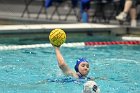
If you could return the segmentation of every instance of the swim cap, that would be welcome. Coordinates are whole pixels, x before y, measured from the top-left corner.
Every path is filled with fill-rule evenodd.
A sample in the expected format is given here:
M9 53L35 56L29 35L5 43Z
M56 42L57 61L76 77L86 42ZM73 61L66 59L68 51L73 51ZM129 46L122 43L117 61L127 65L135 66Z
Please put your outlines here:
M84 58L79 58L76 63L75 67L75 71L78 72L79 72L78 67L81 62L89 62Z

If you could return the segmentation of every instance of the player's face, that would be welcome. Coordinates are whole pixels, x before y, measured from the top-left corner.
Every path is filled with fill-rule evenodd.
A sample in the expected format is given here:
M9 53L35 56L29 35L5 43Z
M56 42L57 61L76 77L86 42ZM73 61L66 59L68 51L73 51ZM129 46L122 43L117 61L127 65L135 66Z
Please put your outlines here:
M89 70L89 63L85 62L82 62L80 63L78 68L80 73L84 76L86 76L88 74Z

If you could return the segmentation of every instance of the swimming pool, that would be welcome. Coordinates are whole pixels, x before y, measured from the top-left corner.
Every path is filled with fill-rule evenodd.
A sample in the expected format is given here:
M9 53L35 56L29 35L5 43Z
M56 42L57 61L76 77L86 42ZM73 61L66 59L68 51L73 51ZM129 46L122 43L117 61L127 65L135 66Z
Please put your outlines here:
M81 93L83 87L83 83L75 82L61 82L61 79L66 78L58 67L57 64L54 51L52 47L45 47L43 48L38 48L11 50L0 50L0 89L1 93ZM140 46L138 45L112 45L108 46L93 46L71 47L63 47L61 48L62 54L63 54L66 61L71 68L73 68L75 64L75 61L80 57L86 57L90 62L90 67L91 67L90 71L89 76L92 76L96 78L95 80L99 86L102 93L139 93L140 91L140 84L139 86L140 80L139 81L140 75L140 63L139 59L140 55ZM55 80L54 82L49 82L39 83L40 81L48 79Z

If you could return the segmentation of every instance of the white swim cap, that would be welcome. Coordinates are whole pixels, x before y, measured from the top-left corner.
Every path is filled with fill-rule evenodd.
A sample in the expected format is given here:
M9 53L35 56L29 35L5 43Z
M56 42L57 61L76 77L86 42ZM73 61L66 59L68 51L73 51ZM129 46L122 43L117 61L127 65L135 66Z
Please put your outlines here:
M100 93L100 90L96 83L97 82L91 81L86 81L88 82L84 83L84 86L83 93Z

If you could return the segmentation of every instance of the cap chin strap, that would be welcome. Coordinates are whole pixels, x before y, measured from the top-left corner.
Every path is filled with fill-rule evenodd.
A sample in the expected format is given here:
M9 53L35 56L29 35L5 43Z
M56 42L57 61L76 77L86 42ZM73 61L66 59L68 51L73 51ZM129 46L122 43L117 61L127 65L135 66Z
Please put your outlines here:
M80 77L78 78L83 78L84 76L79 72L77 72L77 75ZM86 76L85 75L85 77L86 77Z

